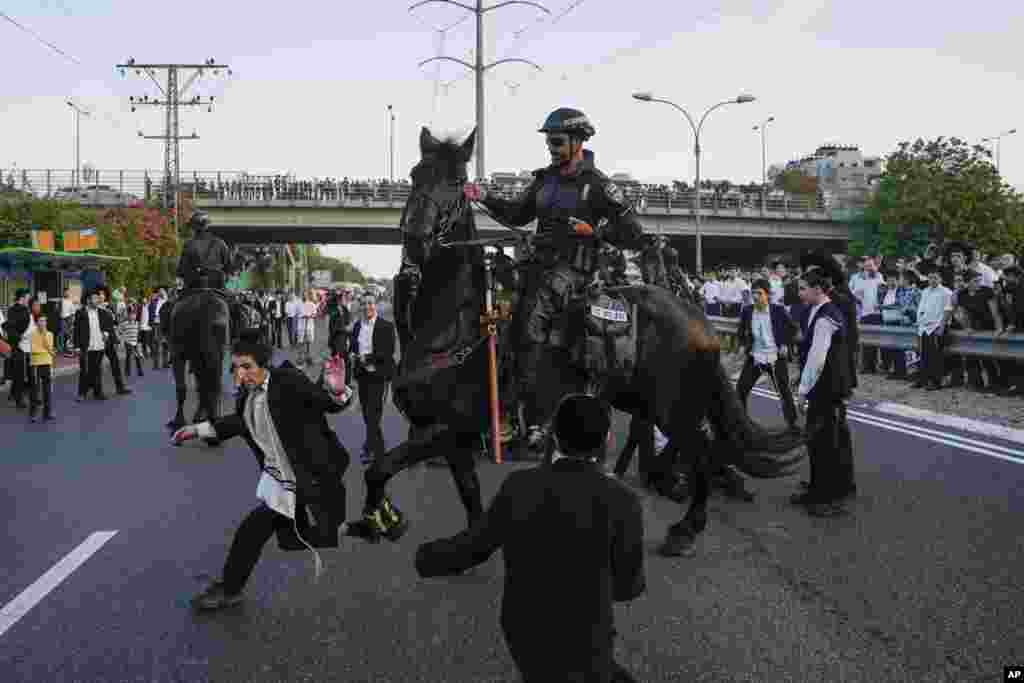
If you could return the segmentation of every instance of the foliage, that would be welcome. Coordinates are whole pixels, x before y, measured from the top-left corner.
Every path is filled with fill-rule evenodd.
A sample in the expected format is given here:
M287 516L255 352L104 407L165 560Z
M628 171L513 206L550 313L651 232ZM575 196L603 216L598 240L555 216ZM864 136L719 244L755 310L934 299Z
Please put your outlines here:
M865 217L879 226L895 226L879 230L885 234L882 247L902 246L906 236L914 232L909 226L932 226L931 236L936 239L956 239L970 242L985 253L1019 252L1024 245L1024 214L1021 197L1004 182L990 160L991 152L979 145L971 145L958 138L941 138L900 143L896 151L887 157L886 168Z
M818 191L818 181L816 177L810 176L805 174L798 169L788 169L780 172L774 176L773 180L775 187L782 190L787 193L795 195L817 195Z
M319 247L309 245L309 268L310 272L318 270L329 270L332 274L332 281L337 282L351 282L365 284L367 280L363 273L346 258L337 258L321 254Z
M137 293L143 288L163 285L173 280L173 274L179 251L174 237L173 224L157 209L138 205L126 208L95 209L82 207L76 204L31 198L14 201L0 201L0 246L31 247L31 232L33 228L54 230L58 245L62 244L65 230L85 228L96 228L99 242L98 254L130 257L130 262L103 263L99 268L105 272L110 286L124 286Z

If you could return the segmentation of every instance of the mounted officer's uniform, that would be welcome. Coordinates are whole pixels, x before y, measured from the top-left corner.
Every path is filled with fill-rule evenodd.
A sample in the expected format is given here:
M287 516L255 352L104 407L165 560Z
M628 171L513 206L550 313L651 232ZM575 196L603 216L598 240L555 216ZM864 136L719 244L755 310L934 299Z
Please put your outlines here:
M195 210L188 224L194 230L194 236L186 242L180 258L176 274L184 280L185 297L189 290L206 289L225 290L227 276L232 270L231 253L229 248L223 240L209 232L209 216L204 212Z
M636 249L643 232L638 219L619 188L594 166L593 153L584 149L581 158L564 165L559 163L534 171L531 185L514 201L488 196L482 199L483 205L501 221L518 227L537 220L532 269L519 310L524 319L519 326L523 380L529 392L537 383L537 363L547 347L566 347L570 342L567 326L566 306L574 293L579 293L591 279L598 264L599 247L602 240L620 248ZM552 113L539 131L553 136L563 132L572 144L585 141L595 134L595 129L583 113L572 109L559 109ZM527 425L536 426L546 417L538 407L526 404ZM577 224L588 224L592 230L579 230Z

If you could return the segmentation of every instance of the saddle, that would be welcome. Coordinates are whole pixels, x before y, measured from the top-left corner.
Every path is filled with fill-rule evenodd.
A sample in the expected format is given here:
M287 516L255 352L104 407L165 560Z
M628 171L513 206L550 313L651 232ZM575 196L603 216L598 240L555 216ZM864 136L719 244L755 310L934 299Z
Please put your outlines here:
M633 332L635 322L631 304L621 295L609 292L603 285L597 283L575 297L567 313L571 319L571 328L578 332L571 343L570 354L575 364L586 373L592 384L603 385L610 379L627 379L632 375L636 361L636 343Z

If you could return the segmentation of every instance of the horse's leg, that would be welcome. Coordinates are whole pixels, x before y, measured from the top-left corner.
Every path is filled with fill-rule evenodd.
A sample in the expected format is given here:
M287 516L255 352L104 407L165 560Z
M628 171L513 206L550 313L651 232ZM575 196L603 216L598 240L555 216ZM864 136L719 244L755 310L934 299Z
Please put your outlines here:
M177 408L175 417L166 425L172 429L179 429L186 425L183 409L187 396L186 360L181 354L175 352L173 359L173 372L175 383Z
M479 435L472 432L454 435L452 448L446 449L445 454L460 499L466 510L468 522L467 526L471 527L483 514L483 508L480 481L476 469L475 452Z
M361 537L374 542L382 535L395 542L404 534L408 527L408 521L400 511L392 504L386 493L386 486L392 477L414 465L427 459L432 455L438 439L444 436L448 428L434 425L428 428L421 439L407 441L374 459L365 472L366 495L362 520L349 524L349 535Z
M683 441L684 447L683 453L688 457L691 464L690 483L691 498L689 507L683 519L670 526L665 542L659 549L659 553L665 556L693 556L695 552L694 546L698 535L705 529L707 522L707 506L711 491L710 474L712 455L711 445L704 433L691 425L691 435Z

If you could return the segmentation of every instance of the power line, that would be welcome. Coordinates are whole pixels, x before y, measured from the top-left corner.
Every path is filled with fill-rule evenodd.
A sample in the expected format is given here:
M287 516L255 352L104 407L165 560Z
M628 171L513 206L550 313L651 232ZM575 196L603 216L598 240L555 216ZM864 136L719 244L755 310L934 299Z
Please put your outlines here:
M44 39L40 36L14 19L3 11L0 11L0 16L18 28L27 33L46 46L58 54L72 61L81 66L84 66L82 62L75 57L62 50L54 44Z

